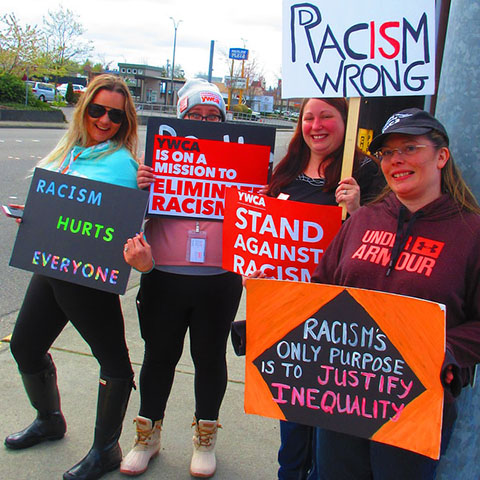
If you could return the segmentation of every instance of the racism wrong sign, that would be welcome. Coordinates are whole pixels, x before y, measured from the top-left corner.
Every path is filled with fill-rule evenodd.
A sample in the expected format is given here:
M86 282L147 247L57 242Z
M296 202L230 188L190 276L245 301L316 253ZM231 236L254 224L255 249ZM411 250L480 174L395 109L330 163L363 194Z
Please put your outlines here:
M223 234L223 268L247 276L260 269L269 277L281 280L291 280L310 281L311 276L325 250L341 226L341 208L333 206L325 206L278 199L230 188L227 190Z
M398 2L379 0L370 0L367 4L353 0L334 2L318 0L307 2L283 0L283 26L282 97L348 97L430 95L435 92L435 0L405 0Z
M9 265L36 273L105 291L121 294L125 292L131 268L123 259L123 247L126 240L140 231L144 217L148 196L146 192L87 179L71 175L64 175L40 168L36 168L29 190L22 221L19 227L11 259Z
M367 290L326 285L255 279L248 279L247 284L247 326L245 408L246 412L325 428L370 439L416 452L434 458L439 458L443 400L443 391L440 374L445 352L445 308L440 304L408 297Z

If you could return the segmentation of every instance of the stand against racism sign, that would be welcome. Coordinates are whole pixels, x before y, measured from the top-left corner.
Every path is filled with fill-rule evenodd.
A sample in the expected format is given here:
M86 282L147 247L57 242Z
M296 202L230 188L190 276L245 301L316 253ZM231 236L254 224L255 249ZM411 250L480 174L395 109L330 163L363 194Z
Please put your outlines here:
M97 289L120 294L125 292L131 267L123 259L123 247L126 240L140 231L144 217L148 195L142 191L87 179L70 175L65 175L38 168L34 174L11 258L9 265L44 275Z
M248 279L247 284L247 322L245 412L317 426L386 443L434 458L439 458L443 400L443 391L440 374L445 352L445 310L442 305L414 298L366 290L326 285L255 279Z
M266 183L274 135L274 129L263 127L249 127L231 124L196 122L188 120L168 120L169 125L159 123L167 119L157 119L148 125L146 163L153 167L156 179L151 187L148 213L153 214L188 217L219 219L223 219L225 190L227 186L236 186L251 192L262 188ZM237 138L238 142L230 143L230 138ZM262 135L266 137L260 142Z
M223 234L223 268L247 276L260 269L268 276L276 279L309 281L313 272L326 248L341 227L341 208L332 206L325 206L282 200L228 188L227 192Z
M368 4L352 0L343 0L339 9L339 3L318 0L303 2L283 0L283 25L282 98L305 97L354 97L375 96L430 95L435 92L435 6L433 0L405 0L396 2L381 0L369 0Z

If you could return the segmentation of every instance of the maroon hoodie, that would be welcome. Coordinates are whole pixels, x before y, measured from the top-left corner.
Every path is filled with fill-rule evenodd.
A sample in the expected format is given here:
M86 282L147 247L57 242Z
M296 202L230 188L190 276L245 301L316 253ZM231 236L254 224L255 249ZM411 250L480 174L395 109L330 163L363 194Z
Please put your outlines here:
M412 215L391 192L382 202L362 207L347 220L323 256L312 278L313 282L362 288L399 294L434 301L446 305L446 323L447 355L452 354L454 358L447 363L457 363L462 369L462 378L456 378L451 386L453 395L458 394L460 385L468 381L473 366L480 361L480 216L460 210L449 195L445 194Z

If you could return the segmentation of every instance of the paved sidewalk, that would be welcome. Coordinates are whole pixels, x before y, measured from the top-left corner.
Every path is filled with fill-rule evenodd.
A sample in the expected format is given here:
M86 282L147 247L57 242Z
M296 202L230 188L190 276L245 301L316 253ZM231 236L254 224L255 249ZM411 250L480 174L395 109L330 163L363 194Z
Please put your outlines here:
M0 446L1 480L44 480L61 479L63 473L83 457L91 446L95 418L98 378L98 366L87 345L72 326L68 325L54 344L52 354L57 366L59 387L62 398L62 406L68 425L67 435L63 440L44 443L23 451L12 451ZM220 421L224 428L219 431L217 446L218 469L214 478L218 480L267 480L276 478L277 465L276 456L279 443L279 426L276 420L245 414L243 410L244 375L244 357L235 356L229 339L228 348L229 380L226 394L220 414ZM191 479L188 471L191 453L191 423L194 409L193 392L193 369L187 340L184 353L177 367L175 381L167 408L162 439L161 454L151 462L149 470L139 478L147 480L152 479L173 480ZM34 411L28 401L7 343L0 344L0 375L3 380L0 392L0 402L3 415L2 427L0 433L3 437L28 425L34 419ZM143 356L143 342L140 337L135 307L135 298L138 287L139 275L134 272L130 280L129 288L122 299L126 324L127 339L137 380ZM139 390L132 392L120 442L124 453L128 452L132 444L134 433L133 419L137 414L139 403ZM116 471L101 477L108 480L132 478L123 475ZM243 299L236 319L245 319L245 301Z
M34 122L12 121L0 121L0 128L26 128L49 129L67 129L69 125L68 123L39 122Z

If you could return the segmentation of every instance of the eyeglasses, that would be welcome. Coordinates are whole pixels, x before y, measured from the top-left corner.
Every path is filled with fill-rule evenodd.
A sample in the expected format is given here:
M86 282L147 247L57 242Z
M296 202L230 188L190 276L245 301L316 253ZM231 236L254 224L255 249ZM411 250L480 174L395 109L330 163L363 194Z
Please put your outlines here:
M426 145L417 144L413 145L406 145L401 148L382 148L373 154L381 161L384 160L391 160L396 152L400 155L404 155L409 156L415 155L420 149L425 148L429 146L435 146L433 145Z
M202 114L191 112L193 113L187 113L185 116L187 119L199 121L203 121L205 120L209 122L220 122L222 119L221 115L211 114L205 116L201 115Z
M113 123L118 124L122 123L125 117L125 113L123 110L112 108L108 109L102 105L97 104L93 103L90 103L87 108L87 112L90 117L95 118L99 118L103 116L107 113L109 118Z

